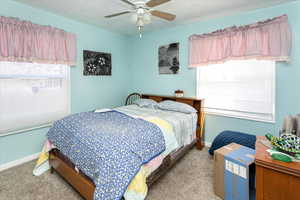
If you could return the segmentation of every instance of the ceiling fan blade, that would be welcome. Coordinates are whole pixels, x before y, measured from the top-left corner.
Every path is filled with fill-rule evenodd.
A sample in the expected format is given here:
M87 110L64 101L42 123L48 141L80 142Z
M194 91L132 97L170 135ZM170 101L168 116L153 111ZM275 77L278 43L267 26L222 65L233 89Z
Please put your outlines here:
M166 3L170 1L171 0L151 0L145 4L149 7L153 7Z
M105 18L109 18L114 17L121 15L130 13L130 11L126 11L118 13L117 13L110 15L105 16Z
M150 12L152 13L151 14L154 16L170 21L173 21L176 17L177 16L169 13L168 13L160 11L154 10Z
M128 0L120 0L123 1L125 3L126 3L132 6L134 6L136 5Z

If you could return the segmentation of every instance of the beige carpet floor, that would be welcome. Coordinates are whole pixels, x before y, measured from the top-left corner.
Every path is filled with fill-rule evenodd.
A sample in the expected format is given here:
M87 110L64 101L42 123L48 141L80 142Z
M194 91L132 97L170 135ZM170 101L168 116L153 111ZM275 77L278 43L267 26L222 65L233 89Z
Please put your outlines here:
M147 200L221 200L214 195L212 181L213 171L213 160L208 154L206 149L200 151L193 149L173 168L155 184L150 188ZM82 199L69 185L56 174L51 174L48 172L38 177L32 176L32 170L34 166L34 162L30 162L23 165L1 172L0 173L0 200L75 200Z

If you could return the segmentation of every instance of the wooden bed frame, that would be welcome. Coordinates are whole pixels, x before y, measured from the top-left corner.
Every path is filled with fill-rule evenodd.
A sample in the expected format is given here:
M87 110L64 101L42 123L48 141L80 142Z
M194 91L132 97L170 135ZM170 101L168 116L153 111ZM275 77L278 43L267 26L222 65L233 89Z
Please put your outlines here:
M144 94L143 93L142 98L152 99L158 102L166 100L171 100L188 104L194 107L198 111L198 115L196 136L196 140L191 144L181 148L175 152L172 153L165 158L164 159L160 167L153 172L147 179L147 185L150 186L170 169L181 158L192 148L196 145L199 150L203 149L204 144L203 129L204 119L204 115L202 110L203 100L199 99L182 97L166 96ZM64 155L57 149L52 149L49 154L49 161L51 168L51 173L56 172L68 182L81 196L87 200L93 200L93 196L95 189L95 185L92 180L81 171L77 169L73 163Z

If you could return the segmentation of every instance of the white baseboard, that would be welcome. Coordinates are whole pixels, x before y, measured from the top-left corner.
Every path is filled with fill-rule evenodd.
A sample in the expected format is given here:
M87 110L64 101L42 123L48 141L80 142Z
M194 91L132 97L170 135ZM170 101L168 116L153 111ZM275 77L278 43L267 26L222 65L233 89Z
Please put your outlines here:
M212 143L210 142L206 142L205 140L205 147L211 147Z
M31 161L37 159L40 153L40 152L33 154L17 160L13 161L0 165L0 172L8 169L14 167L18 166ZM205 142L205 147L211 147L212 142Z
M26 163L33 160L37 159L40 153L40 152L33 154L20 159L16 160L0 165L0 172L16 166Z

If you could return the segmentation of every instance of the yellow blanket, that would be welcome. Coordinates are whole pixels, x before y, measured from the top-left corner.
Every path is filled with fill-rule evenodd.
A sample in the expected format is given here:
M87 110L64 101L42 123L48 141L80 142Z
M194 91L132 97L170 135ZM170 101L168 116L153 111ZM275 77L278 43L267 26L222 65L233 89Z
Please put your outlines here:
M128 200L144 200L147 194L148 190L147 184L146 183L146 179L155 169L159 167L162 162L164 155L164 153L154 159L147 164L142 166L140 170L131 182L127 189L127 190L124 195L125 199ZM166 142L166 151L172 149L172 150L178 146L177 142L175 138L172 125L166 121L156 117L149 117L147 118L142 118L145 120L155 124L156 125L161 129L164 135ZM170 139L167 138L172 138Z

